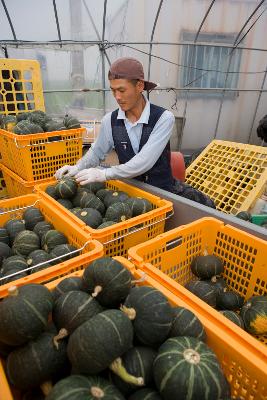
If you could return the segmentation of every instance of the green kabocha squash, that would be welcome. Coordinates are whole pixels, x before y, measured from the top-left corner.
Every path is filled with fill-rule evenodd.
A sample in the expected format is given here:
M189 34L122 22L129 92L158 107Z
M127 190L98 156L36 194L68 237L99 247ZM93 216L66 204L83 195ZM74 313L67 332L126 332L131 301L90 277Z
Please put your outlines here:
M71 212L75 215L77 216L77 215L82 209L79 207L75 207L71 209L68 210Z
M61 380L55 384L49 394L46 398L46 400L98 400L125 400L125 399L116 387L107 380L101 377L97 376L92 376L73 375Z
M103 306L111 308L116 307L122 303L129 293L132 285L133 276L120 262L110 257L102 257L93 261L84 269L83 278L84 285L87 291Z
M46 193L53 198L56 199L58 198L56 190L56 185L48 185L45 190Z
M39 209L34 207L30 207L24 212L23 217L23 218L25 222L25 226L27 230L33 230L35 225L39 222L44 221L44 218L42 214Z
M80 123L77 118L75 118L71 116L65 116L63 120L63 123L67 129L76 129L81 127Z
M97 227L97 229L103 229L113 225L117 223L116 222L110 221L106 221L104 222Z
M68 242L68 240L66 236L62 233L56 230L50 230L43 234L41 240L41 245L44 250L48 252L50 252L57 246L63 244L67 244Z
M57 202L67 209L71 210L73 207L73 206L72 202L68 199L57 199Z
M169 333L169 337L184 336L189 336L194 337L205 342L206 338L206 333L204 328L202 324L196 315L190 310L183 307L174 307L173 312L174 316L171 329Z
M125 203L122 203L118 202L111 205L107 208L105 216L106 220L110 220L116 222L122 222L130 218L131 218L131 210L129 206Z
M9 381L17 388L23 390L38 386L44 382L50 379L61 370L68 361L67 358L67 345L65 340L60 340L54 333L44 332L37 338L32 340L28 343L10 353L7 359L7 364L6 368Z
M239 293L225 289L217 294L216 303L217 308L223 310L233 310L231 311L237 310L241 308L244 302L244 299Z
M84 197L91 192L88 189L80 187L78 187L77 191L74 197L71 198L71 201L74 207L81 207L81 202Z
M33 231L34 232L38 235L40 239L42 238L43 234L44 234L48 231L53 229L54 228L52 224L46 221L40 221L34 226Z
M3 227L1 228L0 229L0 242L4 243L8 245L10 244L10 241L7 229Z
M65 199L69 199L75 196L78 186L75 180L71 178L64 178L57 183L56 188L56 193L58 197L58 198Z
M224 268L223 263L221 259L215 255L199 255L194 258L190 266L193 273L193 274L202 279L209 279L213 277L215 275L219 275L224 272Z
M23 270L27 268L28 266L26 260L23 256L17 255L13 255L3 260L1 271L4 273L5 273L11 270Z
M50 132L62 131L66 130L66 129L65 125L61 122L51 121L47 121L49 122L46 122L44 127L45 131Z
M53 307L53 298L51 293L45 286L38 284L28 284L20 287L13 286L8 289L9 295L0 302L0 341L10 345L21 345L32 339L36 338L41 332L45 330L48 321L48 317Z
M29 230L24 230L17 235L14 241L12 248L13 252L18 255L27 256L33 251L39 249L40 249L40 240L39 236L35 233Z
M4 285L18 279L25 278L23 277L27 276L27 272L23 271L19 269L11 269L3 273L2 271L0 274L0 285Z
M104 199L104 203L107 209L110 205L119 202L122 202L120 203L127 202L128 198L129 200L129 195L126 193L122 191L114 191L107 194Z
M201 281L189 281L185 286L186 290L187 289L202 300L206 302L208 304L213 307L216 307L216 302L217 292L215 288L209 283L211 282Z
M92 208L84 208L79 212L75 213L76 216L83 221L87 225L94 229L98 227L102 222L102 217L99 211L96 210Z
M98 198L103 202L104 202L105 196L111 192L112 193L113 191L109 189L104 188L99 190L95 193Z
M100 212L101 216L105 214L105 207L101 200L94 194L92 193L88 193L82 197L80 202L80 206L83 208L91 208L95 209Z
M128 204L131 210L132 216L133 217L146 213L152 210L153 207L151 202L146 199L137 197L132 197L127 200L126 199L126 204Z
M195 338L189 337L175 337L169 339L161 345L154 363L154 380L159 391L164 400L182 399L193 400L218 400L224 398L225 384L225 379L220 365L213 351L204 343Z
M28 120L23 120L19 122L14 126L13 131L15 134L22 135L33 134L38 133L42 133L43 131L42 127L40 125L33 123Z
M53 264L57 264L70 259L79 255L79 252L73 253L72 252L78 249L72 245L68 244L62 244L54 247L52 251L50 253L51 258L55 258L60 257L60 258L54 261Z
M26 229L25 226L25 222L22 220L9 220L5 225L5 227L9 235L10 239L10 244L12 245L17 234L22 231Z
M133 335L133 329L131 321L125 314L118 310L107 310L98 314L81 325L70 335L68 345L68 356L75 371L79 373L93 375L105 370L116 359L121 356L132 347Z
M160 291L154 288L146 286L141 286L132 288L124 304L121 309L126 313L133 322L134 330L135 334L141 343L152 346L161 344L168 336L172 324L173 316L173 311L168 301Z
M2 121L3 127L5 130L12 131L17 122L16 116L12 115L5 115L4 117L3 115Z
M89 183L82 186L82 187L87 189L91 192L95 193L99 191L101 189L105 189L105 183L103 182L91 182L93 183Z
M138 390L127 399L130 400L162 400L162 398L159 393L152 389L148 388L144 388Z
M84 286L82 278L77 276L72 276L67 278L66 278L59 282L53 291L53 295L54 299L56 299L60 297L61 295L70 291L77 290L84 290Z
M214 275L210 280L211 285L214 287L217 292L218 293L219 293L225 289L229 288L228 287L227 283L224 279L224 278L218 275Z
M242 212L238 212L236 215L237 218L247 221L251 221L251 215L250 213L245 211L240 211Z
M127 397L137 389L138 385L136 385L136 379L132 379L132 377L139 378L138 380L139 386L144 385L149 387L149 386L153 385L153 363L156 357L157 353L156 351L149 347L141 346L136 346L127 351L121 358L121 363L119 364L117 369L113 368L113 372L111 373L111 377L112 381L119 390ZM125 370L129 373L125 375ZM133 380L134 383L130 382Z
M31 112L27 119L27 120L33 124L39 125L44 131L45 129L45 127L48 120L48 116L47 118L46 114L42 114L38 112L32 111L34 112Z
M241 309L240 314L244 322L245 328L249 333L257 335L262 335L267 334L267 296L253 296L246 301Z
M39 250L35 250L28 255L27 260L27 264L29 267L33 267L38 265L39 264L44 264L32 269L31 272L32 273L39 271L46 268L50 267L51 265L49 262L51 258L50 254L49 254L43 250L41 250L37 249Z
M97 301L92 297L88 294L82 291L74 290L63 294L56 300L55 305L53 311L53 320L58 330L64 328L67 335L71 334L75 329L94 316L103 311L103 309Z
M28 112L23 112L18 114L17 113L16 120L17 118L17 122L19 122L23 120L27 120L30 115L30 113Z
M11 254L11 249L6 243L0 242L0 266L4 259L5 259L11 256L12 252Z
M230 320L241 328L244 329L244 324L243 320L240 315L233 311L229 310L223 310L219 312L226 317L226 318Z

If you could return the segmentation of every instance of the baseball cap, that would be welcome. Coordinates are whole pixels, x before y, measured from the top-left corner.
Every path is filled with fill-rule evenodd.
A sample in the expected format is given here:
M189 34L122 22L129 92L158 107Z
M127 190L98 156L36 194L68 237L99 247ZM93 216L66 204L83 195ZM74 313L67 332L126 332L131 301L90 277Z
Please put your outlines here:
M150 90L156 87L158 84L144 80L144 72L142 64L137 60L133 58L129 57L122 57L117 60L111 64L110 69L108 75L108 80L117 79L127 79L129 80L136 79L144 81L144 90Z

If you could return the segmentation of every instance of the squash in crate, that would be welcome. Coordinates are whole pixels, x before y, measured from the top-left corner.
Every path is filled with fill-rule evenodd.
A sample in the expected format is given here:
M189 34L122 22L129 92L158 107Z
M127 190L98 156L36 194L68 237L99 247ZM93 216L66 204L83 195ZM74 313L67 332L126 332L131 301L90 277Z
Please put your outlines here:
M240 314L244 322L245 328L249 333L257 335L262 335L267 334L267 296L253 296L246 301L241 309Z
M169 337L184 336L191 336L203 341L207 340L206 339L206 333L204 328L198 317L191 311L183 307L174 307L173 310L174 317L172 323L171 329L169 333Z

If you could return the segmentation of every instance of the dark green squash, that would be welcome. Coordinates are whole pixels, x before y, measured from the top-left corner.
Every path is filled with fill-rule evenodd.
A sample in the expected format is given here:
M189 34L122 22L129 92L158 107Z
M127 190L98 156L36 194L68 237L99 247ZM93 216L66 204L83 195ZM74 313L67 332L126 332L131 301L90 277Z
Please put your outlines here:
M219 312L226 317L226 318L230 320L241 328L244 329L244 324L243 320L240 315L233 311L229 310L223 310Z
M110 221L106 221L104 222L97 227L97 229L103 229L113 225L117 223L116 222Z
M214 275L210 280L210 282L217 292L218 293L228 288L227 282L226 282L224 278L218 275Z
M190 266L193 273L193 274L202 279L209 279L213 277L215 275L220 275L224 270L224 266L222 261L218 256L214 255L199 255L194 258Z
M159 391L164 400L184 399L191 400L195 400L199 399L208 400L223 399L225 391L225 379L220 365L214 352L203 342L191 337L175 337L169 339L159 347L159 351L154 363L154 380Z
M28 120L23 120L19 122L14 126L13 131L16 134L20 135L24 135L31 134L40 133L44 132L41 126L37 124L33 123Z
M97 301L92 297L88 294L82 291L75 290L62 294L56 301L53 310L53 320L58 330L64 328L67 335L72 333L77 328L82 324L94 316L103 311L103 309Z
M83 221L87 225L94 229L98 227L102 222L102 217L99 211L96 210L92 208L85 208L78 212L74 214Z
M101 216L105 214L105 207L101 200L94 194L92 193L88 193L82 197L80 203L81 208L91 208L95 209L100 212Z
M92 193L87 189L82 187L78 187L76 194L71 199L71 201L74 207L81 207L81 202L84 197L89 193Z
M174 307L173 310L174 316L171 329L169 333L169 337L183 336L187 336L194 337L205 342L206 338L206 333L203 325L197 316L193 312L186 308L182 307Z
M122 191L112 191L105 196L104 201L105 207L108 208L109 206L118 202L122 202L121 203L125 202L127 203L128 198L129 200L129 195L126 193Z
M33 267L39 264L46 263L37 267L32 269L31 272L32 273L39 271L46 268L50 267L51 265L49 262L51 258L50 254L49 254L43 250L33 250L35 251L31 252L27 258L27 264L29 267Z
M57 245L64 244L68 243L68 240L66 236L62 233L56 230L50 230L43 234L43 235L41 239L41 246L45 251L50 252L54 249Z
M1 229L0 227L0 242L4 243L8 245L10 245L10 241L8 232L6 228L2 227Z
M0 285L4 285L18 279L25 278L23 277L27 276L27 272L23 272L19 269L15 269L10 269L9 270L5 272L1 272L0 277Z
M162 400L162 398L159 393L152 389L148 388L142 388L144 389L140 389L133 394L127 399L129 400Z
M250 213L245 211L240 211L242 212L238 212L236 215L237 218L247 221L251 221L251 215Z
M105 188L99 190L95 193L98 198L103 202L104 202L104 200L105 196L111 192L113 192L112 190Z
M63 178L57 183L56 188L56 196L57 194L58 198L65 199L69 199L75 196L76 192L77 192L78 186L75 180L71 178Z
M59 381L53 386L52 390L46 398L46 400L112 400L125 400L125 399L116 387L107 380L101 377L97 376L92 376L72 375L68 377Z
M80 123L77 118L75 118L71 116L65 116L63 120L63 123L67 129L76 129L81 127Z
M186 290L187 289L202 300L206 302L208 304L213 307L216 307L216 302L217 292L215 288L209 283L211 282L203 281L194 281L196 280L188 282L185 286Z
M133 329L131 321L125 314L118 310L108 310L98 314L78 327L70 336L68 344L68 356L75 371L79 373L92 375L100 372L106 369L114 360L123 355L126 351L132 347L133 333Z
M16 115L17 122L19 122L23 120L27 120L30 115L30 113L28 112L23 112Z
M256 335L263 335L267 334L267 296L253 296L246 301L241 309L240 314L244 322L245 328L249 333Z
M68 361L67 358L67 345L65 340L60 340L52 333L44 332L37 338L10 353L7 359L7 366L6 368L9 381L17 388L23 390L38 386L44 382L50 379L62 369Z
M105 185L106 186L104 182L93 182L91 183L87 183L89 184L82 185L82 187L87 189L91 192L95 193L101 189L105 189Z
M77 215L82 209L79 207L75 207L71 209L69 209L70 212L77 216Z
M1 270L4 274L5 273L11 270L23 270L27 268L28 266L28 265L25 258L22 256L18 255L14 255L7 258L3 261Z
M239 309L243 306L244 300L243 298L239 293L225 289L217 294L216 303L217 308L223 310L230 310L234 311Z
M56 190L56 185L48 185L45 190L46 193L53 198L56 199L58 198Z
M10 345L21 345L32 339L36 338L40 333L46 329L49 315L53 307L53 300L52 295L48 289L44 286L39 284L27 284L18 288L15 285L8 289L9 295L0 302L0 341Z
M27 256L33 251L39 249L40 249L40 240L39 236L35 233L29 230L24 230L17 235L14 241L12 248L13 252L18 255Z
M149 386L153 385L153 363L156 357L157 353L155 350L149 347L141 346L136 346L127 351L121 358L121 364L122 368L119 367L116 371L111 373L111 380L120 391L123 394L128 397L132 393L139 387L135 384L128 381L128 376L124 374L124 368L128 374L137 378L143 378L138 380L145 386Z
M111 205L107 208L105 216L106 220L108 220L116 222L122 222L132 217L131 212L131 211L129 206L125 203L122 203L118 202Z
M73 206L72 202L68 199L57 199L57 202L67 209L70 210L74 207Z
M122 303L130 292L133 277L129 270L124 267L120 262L110 257L102 257L93 261L84 269L83 278L84 285L87 291L103 306L111 308L116 307Z
M27 120L33 124L35 124L39 126L44 130L45 130L45 128L47 121L48 120L46 115L42 115L39 113L33 112L28 116Z
M45 128L44 126L45 131L50 132L62 131L66 130L66 128L62 122L52 121L48 121L47 123L46 121Z
M29 207L23 214L23 218L25 222L25 228L28 230L33 230L35 226L38 222L44 221L44 218L42 214L39 209L34 207Z
M14 241L17 234L22 231L26 229L24 220L10 220L5 224L4 228L5 227L9 235L10 240L10 244L12 245Z
M12 252L11 253L11 248L6 243L0 242L0 266L4 259L5 259L11 256Z
M132 197L125 201L129 206L131 210L132 216L133 217L146 213L152 210L153 207L151 202L146 199L138 197Z
M54 247L54 248L50 253L51 258L53 258L60 257L60 258L54 261L52 265L57 264L70 259L79 255L79 252L78 252L71 254L69 254L76 250L77 250L75 246L68 244L62 244Z
M173 314L172 308L164 295L158 290L152 287L144 286L132 288L122 308L121 308L129 317L133 322L134 330L135 334L141 343L152 346L161 344L168 336L172 324Z
M73 276L66 278L59 282L58 284L53 291L53 295L54 299L56 299L63 294L74 290L84 290L84 286L82 278L77 276Z
M33 231L34 232L38 235L40 239L42 238L43 234L50 230L53 230L54 228L52 224L46 221L43 221L39 222L34 226Z

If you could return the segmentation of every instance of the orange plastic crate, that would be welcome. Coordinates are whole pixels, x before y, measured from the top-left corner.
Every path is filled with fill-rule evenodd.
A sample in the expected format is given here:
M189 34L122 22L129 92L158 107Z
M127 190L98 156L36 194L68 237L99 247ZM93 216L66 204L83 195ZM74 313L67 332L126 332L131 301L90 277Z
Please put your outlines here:
M6 185L5 181L3 177L2 171L0 169L0 199L3 198L7 197L7 192Z
M0 169L2 170L3 178L5 182L6 188L6 193L10 198L29 194L33 193L36 182L34 181L26 181L9 169L2 164L0 164ZM40 180L40 182L50 182L51 178L48 179Z
M216 354L221 364L225 374L231 386L231 395L239 398L243 400L266 400L267 394L267 365L266 358L263 358L261 352L257 349L248 341L240 339L234 326L232 331L226 330L224 324L219 322L208 313L197 310L190 304L189 299L180 294L175 295L160 283L148 275L144 275L143 271L134 268L133 264L124 258L120 257L114 257L119 261L127 268L131 271L135 279L140 281L137 285L149 285L161 291L168 299L172 306L180 306L185 307L193 311L199 317L205 328L207 335L207 343L213 350ZM0 362L0 398L7 400L15 400L5 376L3 369L4 362L2 360L2 371ZM63 279L61 278L45 285L51 290ZM71 274L73 276L82 276L82 270Z
M0 286L0 298L5 296L9 287L15 285L21 286L26 283L44 283L60 277L77 270L85 268L88 263L97 258L103 256L103 246L95 240L91 240L82 230L70 221L66 221L59 211L54 209L43 199L38 198L36 195L28 195L0 201L0 226L2 226L10 219L15 219L20 218L27 207L33 206L39 208L47 221L53 224L53 226L67 237L70 244L74 245L77 249L81 249L80 254L73 258L29 275L24 278L21 278Z
M156 236L164 232L165 220L172 215L173 204L170 202L123 182L114 180L106 182L106 187L113 190L118 190L126 192L131 196L141 197L145 198L151 202L154 208L149 212L102 229L94 229L88 226L82 221L55 200L45 193L45 189L52 182L40 184L35 186L35 191L42 197L48 201L75 224L83 229L90 237L99 241L104 245L105 254L109 256L126 256L129 248Z
M218 312L183 287L189 281L196 278L191 271L190 265L194 257L203 253L206 248L209 254L215 254L223 260L225 266L224 277L230 287L246 299L254 295L267 295L267 242L213 218L203 218L192 223L179 227L160 235L156 238L129 249L128 255L134 264L162 283L167 288L174 293L183 293L195 307L209 313L219 322L225 324L225 329L232 330L234 324ZM261 343L242 329L238 328L240 339L244 337L247 340L254 341L254 347L260 347L267 360L267 348ZM256 337L265 344L267 344L267 334Z
M85 128L79 128L68 130L42 133L27 135L19 135L0 129L0 144L2 159L2 163L8 168L17 174L23 179L27 181L35 181L43 179L51 178L59 168L66 164L73 165L82 157L82 139Z

